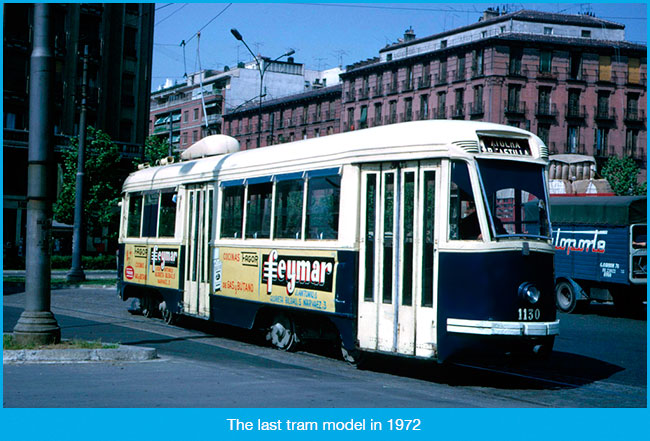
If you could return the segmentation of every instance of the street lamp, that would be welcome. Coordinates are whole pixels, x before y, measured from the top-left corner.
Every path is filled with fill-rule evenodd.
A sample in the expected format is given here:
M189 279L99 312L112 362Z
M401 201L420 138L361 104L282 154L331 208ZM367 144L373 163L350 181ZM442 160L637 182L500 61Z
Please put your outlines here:
M259 96L258 119L258 135L257 146L261 148L261 140L262 124L261 125L262 114L263 80L266 70L271 64L271 63L276 61L283 57L292 55L296 52L292 49L276 58L273 61L265 57L261 57L265 64L263 68L260 61L245 42L241 34L235 28L231 28L231 33L237 40L242 42L246 48L256 61L260 75L260 91Z

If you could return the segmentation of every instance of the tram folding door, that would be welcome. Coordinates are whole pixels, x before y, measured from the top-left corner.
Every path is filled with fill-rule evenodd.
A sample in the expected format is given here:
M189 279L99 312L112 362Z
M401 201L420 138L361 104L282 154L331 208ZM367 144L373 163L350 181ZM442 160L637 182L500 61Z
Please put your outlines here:
M435 209L439 184L439 166L435 163L406 162L398 165L394 163L363 167L361 189L362 201L360 221L361 222L358 338L361 349L428 357L435 355L436 335L435 329L436 267L436 246L437 234Z
M213 237L213 217L214 187L210 184L186 186L186 208L185 220L187 228L187 238L185 268L184 313L208 317L210 313L209 297L210 289L209 256L210 252L209 244Z

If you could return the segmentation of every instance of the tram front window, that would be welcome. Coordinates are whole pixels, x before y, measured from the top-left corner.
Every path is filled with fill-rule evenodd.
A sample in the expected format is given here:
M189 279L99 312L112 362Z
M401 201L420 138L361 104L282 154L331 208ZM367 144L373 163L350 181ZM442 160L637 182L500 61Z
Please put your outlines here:
M478 165L489 214L492 233L496 238L509 236L526 237L539 237L548 238L550 234L548 212L542 165L509 161L479 160Z

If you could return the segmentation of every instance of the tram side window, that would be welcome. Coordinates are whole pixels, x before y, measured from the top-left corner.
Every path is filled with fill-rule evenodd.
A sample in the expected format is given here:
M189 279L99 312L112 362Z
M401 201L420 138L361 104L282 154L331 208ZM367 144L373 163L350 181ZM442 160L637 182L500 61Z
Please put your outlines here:
M142 210L142 206L143 196L140 194L131 193L129 196L128 221L127 222L127 237L140 237L141 224Z
M481 238L481 232L476 211L476 205L467 167L467 163L460 161L451 161L451 181L449 199L449 240L477 240Z
M300 179L295 180L279 181L276 184L275 208L274 235L276 239L300 239L301 235L304 181Z
M223 197L221 217L221 238L242 238L242 230L244 195L244 186L233 186L223 188Z
M477 240L481 238L480 228L467 164L461 161L451 161L450 205L449 218L449 240Z
M141 237L156 237L157 232L157 228L159 204L159 192L153 193L145 193L144 198L144 204L142 232Z
M175 192L171 191L162 191L160 199L160 209L159 218L158 237L174 237L175 233L176 215L176 206L177 196Z
M248 186L247 214L246 217L246 238L270 238L271 207L272 203L272 192L273 184L270 182L266 183L254 184Z
M308 179L308 193L306 227L307 239L315 239L319 240L328 239L338 239L338 233L339 210L340 192L340 176L334 176L316 177Z

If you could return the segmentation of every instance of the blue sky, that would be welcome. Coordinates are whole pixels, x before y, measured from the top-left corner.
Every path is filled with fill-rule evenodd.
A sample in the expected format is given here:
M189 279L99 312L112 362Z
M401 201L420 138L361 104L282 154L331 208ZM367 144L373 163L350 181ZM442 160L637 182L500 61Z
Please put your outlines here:
M312 69L323 69L349 64L378 55L380 49L402 37L405 30L412 27L418 38L476 22L486 8L491 6L504 8L504 3L482 3L231 3L156 3L153 73L153 90L167 78L182 80L183 74L198 71L199 67L220 70L225 66L235 66L238 62L252 59L245 47L231 35L230 28L237 28L253 51L274 58L291 48L297 50L294 59ZM647 3L514 3L505 5L509 11L532 9L573 14L590 11L598 17L624 24L626 28L626 40L647 44ZM184 39L186 43L184 52L180 44ZM195 34L201 29L200 40Z

